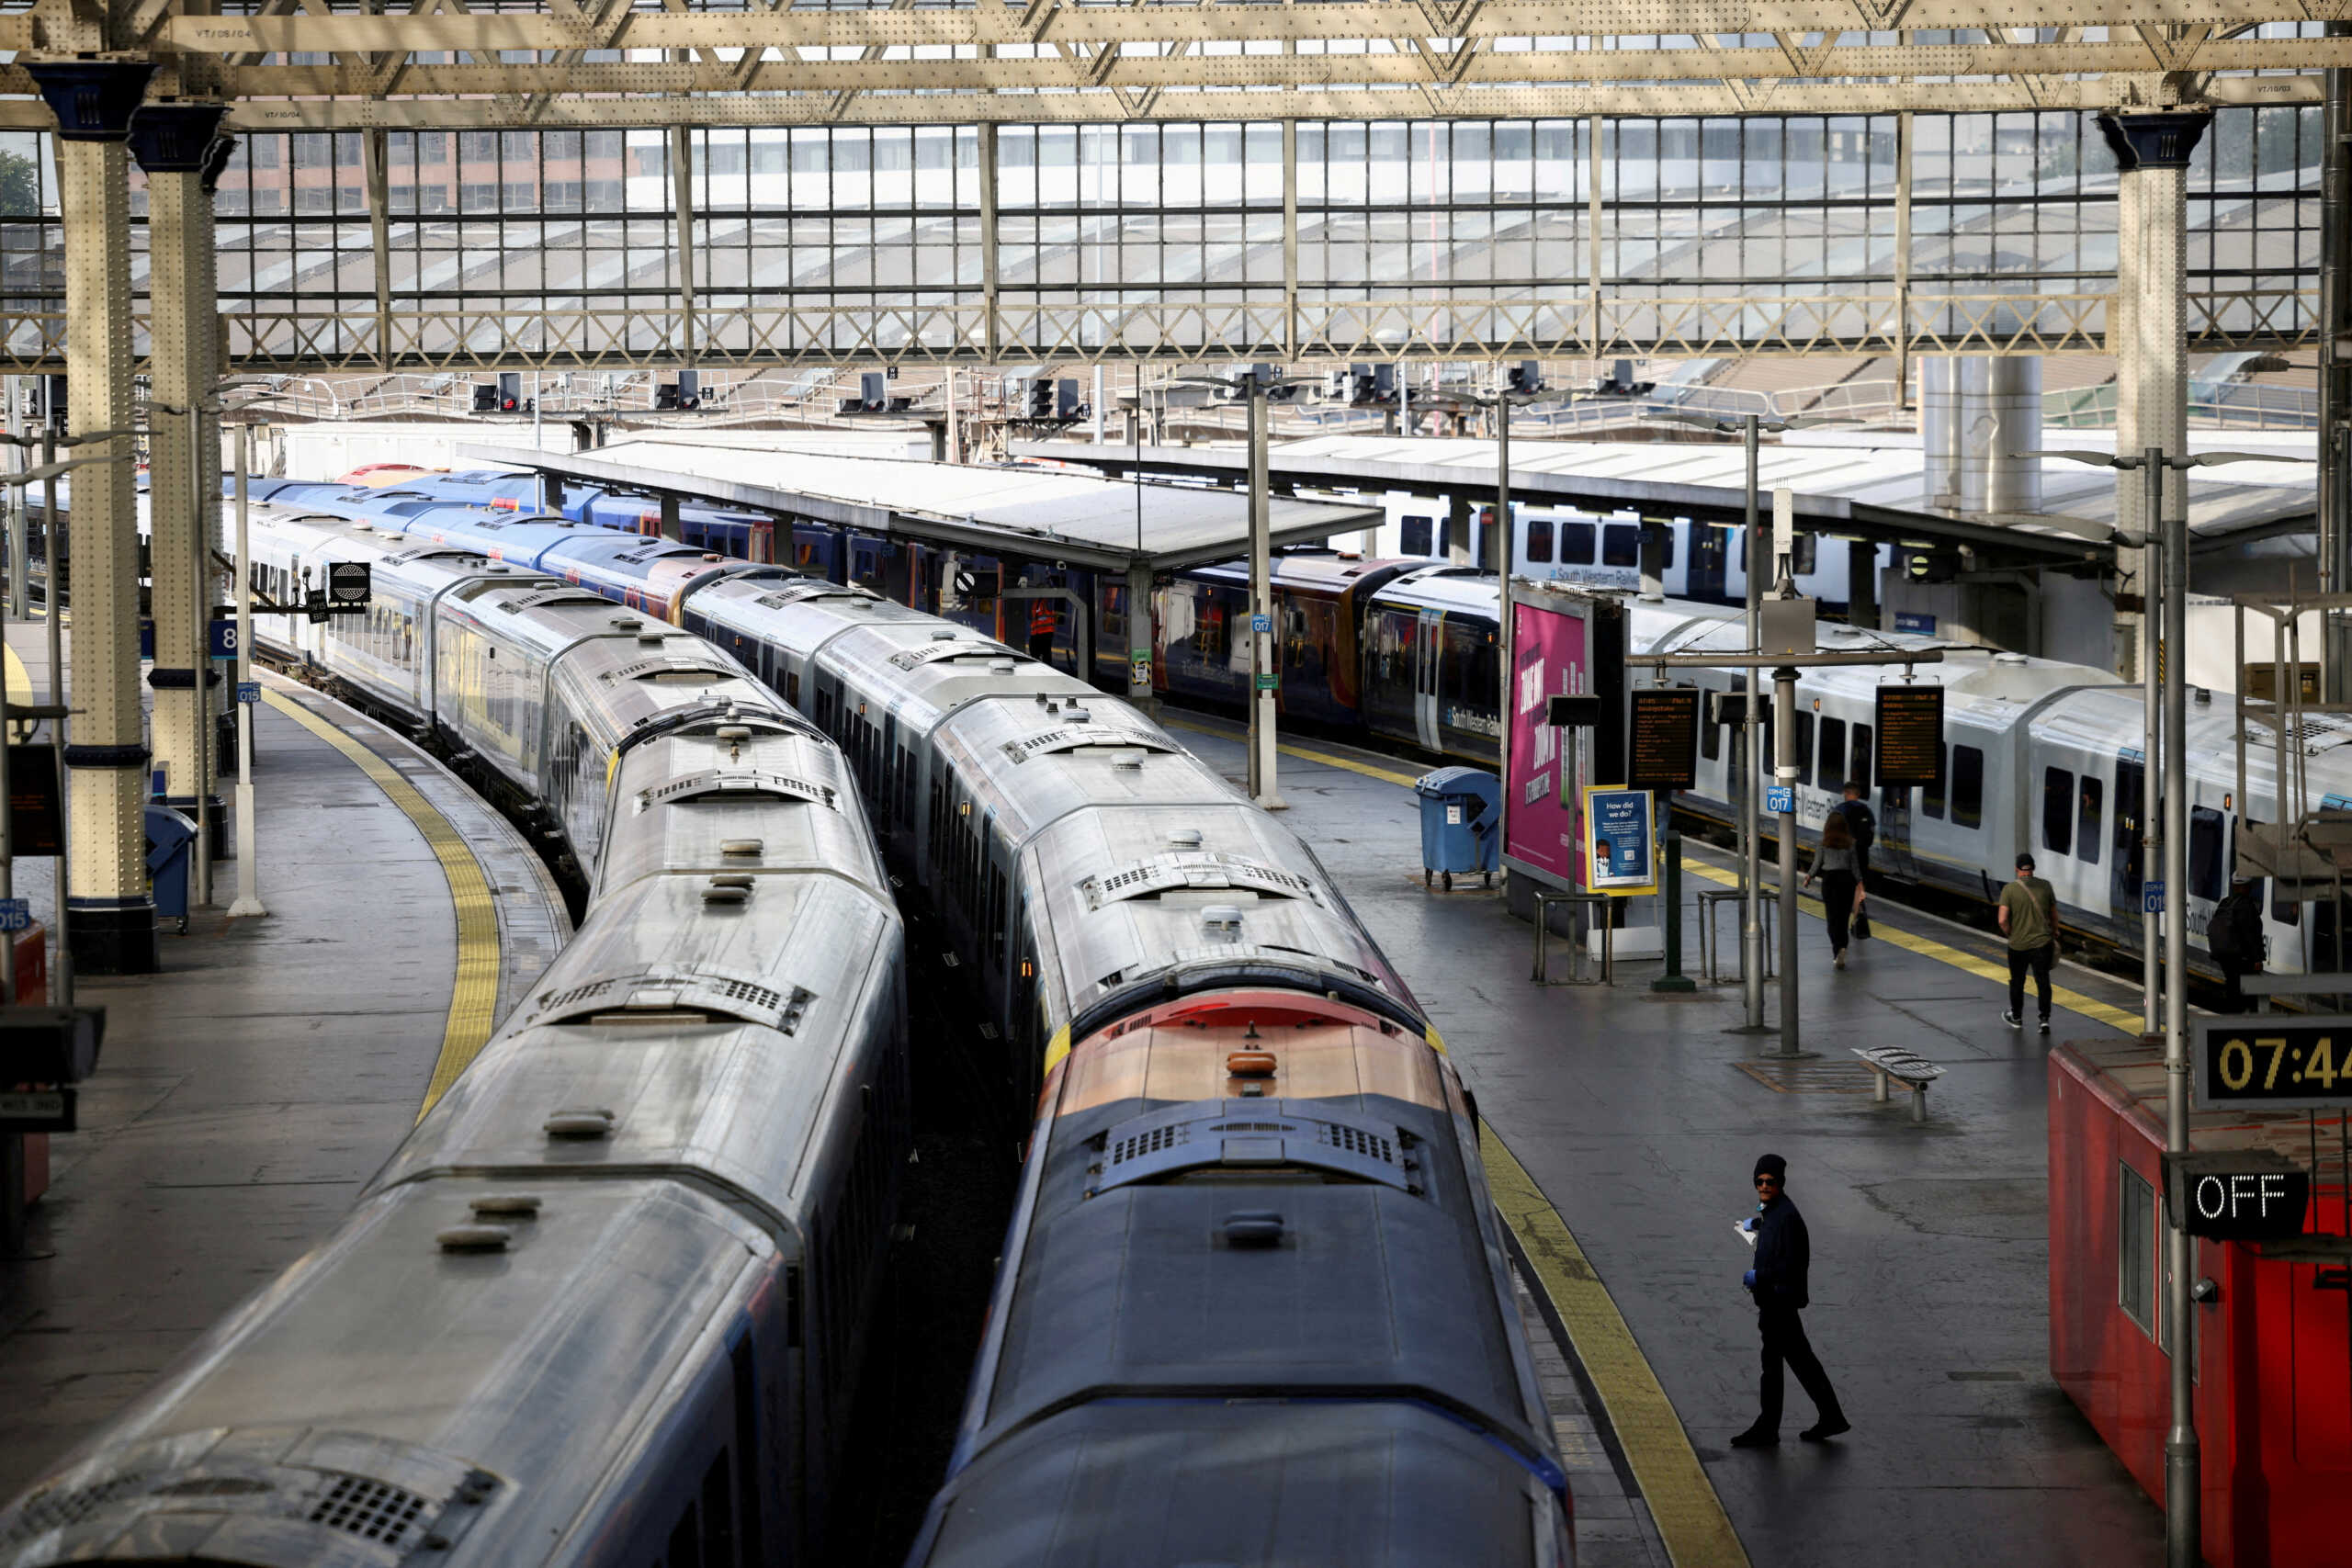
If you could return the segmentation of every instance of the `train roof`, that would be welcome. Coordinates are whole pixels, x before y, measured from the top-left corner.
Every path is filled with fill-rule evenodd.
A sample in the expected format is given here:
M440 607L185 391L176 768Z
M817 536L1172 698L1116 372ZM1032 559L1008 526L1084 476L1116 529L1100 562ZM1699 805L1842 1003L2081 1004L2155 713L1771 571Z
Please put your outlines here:
M1345 591L1349 586L1377 576L1381 568L1421 563L1387 558L1323 551L1303 551L1273 556L1270 561L1271 575L1276 586L1323 590L1335 594ZM1194 569L1180 575L1247 585L1250 574L1248 562L1238 560L1213 564Z
M1477 614L1498 622L1499 581L1495 575L1463 567L1438 565L1405 575L1379 589L1372 597L1374 604L1436 610L1457 614Z

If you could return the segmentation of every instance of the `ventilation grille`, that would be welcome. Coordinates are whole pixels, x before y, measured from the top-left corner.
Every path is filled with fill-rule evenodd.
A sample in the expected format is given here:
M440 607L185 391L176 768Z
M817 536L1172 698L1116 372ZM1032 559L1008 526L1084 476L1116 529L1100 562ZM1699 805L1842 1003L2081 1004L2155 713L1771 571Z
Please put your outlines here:
M1321 1128L1321 1142L1326 1145L1369 1159L1390 1165L1396 1163L1392 1141L1375 1133L1355 1126L1339 1122L1324 1122Z
M1118 1140L1112 1147L1108 1164L1114 1168L1130 1161L1190 1143L1193 1123L1180 1122L1174 1124L1150 1128Z
M307 1516L309 1520L395 1550L403 1550L427 1504L424 1497L379 1481L345 1474L338 1477Z
M615 671L611 678L616 681L678 676L690 676L697 679L720 680L729 678L738 672L705 663L681 662L658 658L639 660Z
M796 1032L816 994L795 985L788 992L748 976L662 965L642 973L608 976L568 987L535 1001L529 1008L526 1023L550 1025L595 1021L597 1015L612 1016L616 1010L634 1007L640 993L653 992L660 999L660 1010L695 1010L792 1034Z
M1396 1126L1334 1111L1317 1101L1314 1114L1298 1113L1290 1103L1237 1101L1182 1106L1143 1114L1110 1128L1105 1136L1105 1159L1089 1175L1089 1197L1123 1186L1179 1179L1195 1172L1221 1171L1230 1177L1276 1169L1379 1185L1417 1196L1422 1193L1417 1167L1397 1157L1403 1137Z
M712 796L756 799L792 798L836 808L836 797L833 789L807 780L768 772L727 773L713 769L689 774L639 792L639 810L665 803Z
M1322 903L1318 890L1311 880L1241 856L1211 852L1177 852L1159 855L1100 878L1086 878L1079 886L1091 908L1180 888L1241 889Z
M1024 762L1033 755L1067 750L1084 745L1164 752L1172 749L1146 735L1091 726L1079 729L1058 728L1039 733L1020 741L1005 742L1001 750L1016 764Z
M17 1509L1 1540L19 1543L55 1529L68 1529L78 1524L108 1502L142 1488L147 1478L141 1472L129 1472L88 1486L71 1490L49 1490L28 1497Z
M605 978L576 986L543 999L538 1010L541 1013L560 1011L599 998L606 994L616 982L614 978Z

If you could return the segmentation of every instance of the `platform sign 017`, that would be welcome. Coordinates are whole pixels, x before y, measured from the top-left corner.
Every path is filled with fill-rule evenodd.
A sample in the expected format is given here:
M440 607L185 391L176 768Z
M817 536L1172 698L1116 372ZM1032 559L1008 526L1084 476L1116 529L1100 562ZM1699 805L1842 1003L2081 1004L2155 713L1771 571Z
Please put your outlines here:
M2199 1109L2338 1110L2352 1106L2352 1015L2289 1018L2277 1014L2245 1018L2208 1018L2195 1021L2191 1080L2195 1105Z
M1695 788L1701 693L1696 687L1635 689L1630 693L1630 731L1628 750L1628 784L1634 789L1678 791Z
M1932 785L1942 781L1945 749L1943 745L1944 690L1940 684L1918 685L1883 685L1877 688L1875 718L1876 783L1883 786Z

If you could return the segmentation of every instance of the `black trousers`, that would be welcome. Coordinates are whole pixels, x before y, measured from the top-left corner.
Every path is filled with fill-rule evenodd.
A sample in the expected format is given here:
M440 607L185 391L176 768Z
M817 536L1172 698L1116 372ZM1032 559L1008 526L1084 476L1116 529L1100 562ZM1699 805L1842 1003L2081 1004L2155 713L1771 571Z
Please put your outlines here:
M1859 880L1857 874L1847 871L1830 871L1821 874L1823 903L1833 953L1843 953L1849 944L1850 926Z
M2039 995L2041 1021L2047 1021L2051 1015L2052 970L2054 958L2054 942L2035 949L2008 952L2009 977L2009 1013L2023 1018L2025 979L2030 970L2034 977Z
M1799 1308L1769 1305L1760 1307L1758 1320L1761 1341L1760 1415L1757 1426L1776 1432L1781 1419L1784 1392L1783 1365L1792 1371L1822 1420L1843 1419L1837 1396L1804 1331Z
M2243 977L2247 975L2262 973L2261 965L2257 964L2248 966L2222 959L2218 960L2225 980L2226 992L2223 1010L2232 1013L2242 1013L2247 1010L2247 999L2242 987Z
M1032 632L1029 637L1027 646L1030 657L1042 662L1050 662L1054 645L1054 633L1050 631L1041 632Z

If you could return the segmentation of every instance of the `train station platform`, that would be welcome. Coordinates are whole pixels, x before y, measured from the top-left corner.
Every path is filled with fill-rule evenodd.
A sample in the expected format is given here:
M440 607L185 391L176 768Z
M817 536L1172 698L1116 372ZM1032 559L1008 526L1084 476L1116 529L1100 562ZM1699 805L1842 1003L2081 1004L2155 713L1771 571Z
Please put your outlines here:
M1804 1060L1770 1063L1778 1035L1744 1035L1737 987L1669 996L1648 989L1660 964L1620 964L1612 988L1532 984L1533 928L1467 879L1450 895L1423 886L1413 764L1318 739L1286 740L1279 777L1289 826L1307 839L1426 1007L1482 1109L1488 1173L1546 1318L1559 1328L1609 1465L1570 1470L1585 1567L1649 1562L1931 1568L2029 1556L2037 1563L2129 1568L2161 1559L2161 1517L2049 1374L2045 1062L2050 1042L2138 1032L2137 987L2071 963L2058 967L2059 1008L2049 1040L2005 1027L2006 965L1994 933L1873 899L1875 936L1836 972L1818 912L1805 918L1800 942ZM1790 1161L1789 1192L1808 1221L1813 1261L1807 1328L1854 1428L1820 1446L1795 1440L1813 1410L1792 1379L1780 1448L1734 1450L1727 1440L1756 1417L1759 1337L1740 1280L1750 1258L1731 1224L1753 1211L1752 1163L1769 1150ZM1912 1122L1905 1092L1879 1104L1853 1046L1901 1045L1944 1066L1923 1124ZM1245 769L1238 725L1170 709L1178 737L1238 781ZM1697 974L1692 894L1730 877L1728 855L1685 846L1686 972Z
M560 948L571 930L561 894L526 839L419 747L338 703L292 682L267 676L255 724L257 841L265 919L229 919L237 863L218 863L215 907L196 911L185 935L164 925L160 974L79 980L76 1001L107 1010L99 1068L80 1092L81 1131L52 1139L51 1190L30 1211L35 1261L0 1261L0 1499L13 1495L160 1373L202 1333L330 1231L411 1126ZM12 684L46 692L45 651L39 625L7 626ZM16 888L47 921L55 901L52 861L19 860Z

